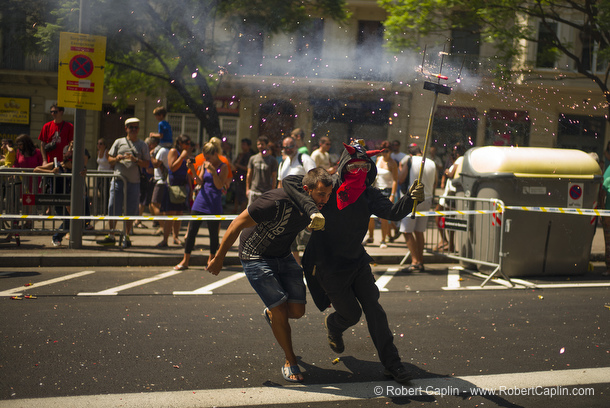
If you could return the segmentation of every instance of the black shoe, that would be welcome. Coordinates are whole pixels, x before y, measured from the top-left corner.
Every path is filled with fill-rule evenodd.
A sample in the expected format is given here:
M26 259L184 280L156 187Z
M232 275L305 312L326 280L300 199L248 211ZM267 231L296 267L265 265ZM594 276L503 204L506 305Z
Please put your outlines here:
M405 384L409 382L412 378L408 373L405 367L401 363L401 365L388 369L387 367L384 371L384 376L393 378L397 382L401 384Z
M327 330L327 336L328 342L330 347L334 352L339 354L344 352L345 346L343 341L342 334L337 334L331 333L327 326L327 322L328 316L326 316L325 321L325 326Z

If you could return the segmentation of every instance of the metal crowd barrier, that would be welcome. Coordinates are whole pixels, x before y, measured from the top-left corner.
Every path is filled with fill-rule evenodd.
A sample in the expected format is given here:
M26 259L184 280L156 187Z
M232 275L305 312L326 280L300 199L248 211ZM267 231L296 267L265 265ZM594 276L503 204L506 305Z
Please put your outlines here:
M443 197L446 203L445 208L434 212L434 206L429 214L421 214L428 217L427 230L424 234L425 240L424 252L458 261L464 268L473 268L477 265L487 273L482 287L491 279L499 273L512 286L514 286L509 277L502 272L502 254L504 215L504 211L498 211L505 208L504 203L497 199L473 198L454 196ZM407 260L411 252L407 252L400 263L402 266ZM443 247L443 235L448 243L447 247Z
M26 216L44 215L51 216L59 216L68 215L66 207L70 206L72 174L35 173L32 169L1 169L0 174L0 213L4 215L0 227L1 234L45 235L68 229L63 219L55 219L49 216L42 219L30 218ZM124 189L126 189L126 183L123 177L117 172L92 171L88 170L85 177L84 198L85 202L83 215L96 216L108 216L109 196L110 186L114 177L123 180ZM125 225L122 230L111 229L107 219L102 220L87 220L83 234L106 234L111 232L120 234L122 239L125 232ZM124 192L123 210L126 208L126 193Z

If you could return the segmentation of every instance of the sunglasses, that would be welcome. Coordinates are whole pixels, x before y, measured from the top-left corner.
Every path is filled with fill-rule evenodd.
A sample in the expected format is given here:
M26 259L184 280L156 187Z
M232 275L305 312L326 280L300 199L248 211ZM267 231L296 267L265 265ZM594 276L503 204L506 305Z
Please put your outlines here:
M296 146L293 144L290 145L281 147L284 149L294 149Z
M355 163L350 163L346 165L346 170L350 173L355 174L361 171L366 173L366 172L370 171L371 167L371 163L365 162L357 162Z
M139 126L128 126L128 129L132 130L139 129Z
M50 111L51 114L56 114L60 112L56 110L55 110Z

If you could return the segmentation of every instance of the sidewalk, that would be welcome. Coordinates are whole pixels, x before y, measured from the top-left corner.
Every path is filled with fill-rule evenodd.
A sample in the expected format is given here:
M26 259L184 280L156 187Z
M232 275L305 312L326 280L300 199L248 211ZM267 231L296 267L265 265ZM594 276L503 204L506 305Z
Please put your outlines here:
M53 247L50 235L24 235L20 237L21 244L17 246L14 239L9 243L0 242L0 266L5 267L59 267L76 266L80 267L111 266L127 267L146 266L175 266L183 257L183 247L174 244L171 236L168 242L169 248L158 249L154 246L161 241L161 236L155 236L151 221L144 221L148 229L135 228L131 237L132 246L126 250L117 246L107 248L95 243L104 236L83 234L82 249L68 249L69 237L64 237L62 247ZM366 245L366 250L378 264L399 264L406 253L406 245L403 235L384 249L379 248L381 233L378 227L375 232L375 243ZM205 266L209 253L209 240L207 228L203 222L192 255L190 266ZM604 244L602 228L598 227L592 244L591 261L604 262ZM225 265L239 265L236 242L225 258ZM425 263L454 263L444 257L427 254ZM224 235L230 221L223 221L221 225L220 238ZM187 223L183 222L180 240L183 241Z

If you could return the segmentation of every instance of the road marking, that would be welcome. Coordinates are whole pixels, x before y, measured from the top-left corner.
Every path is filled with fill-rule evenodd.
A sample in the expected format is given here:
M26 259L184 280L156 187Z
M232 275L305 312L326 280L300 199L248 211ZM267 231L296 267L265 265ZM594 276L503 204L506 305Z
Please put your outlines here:
M467 396L474 395L479 390L495 390L499 396L479 396L495 402L497 398L505 398L508 402L517 401L522 397L517 393L498 394L503 388L509 391L532 389L531 395L540 395L549 401L562 395L534 394L536 390L542 391L570 387L609 383L610 367L579 369L455 377L440 377L413 380L408 386L402 386L392 381L328 384L307 384L287 386L238 388L161 392L91 395L28 399L2 400L2 408L44 405L47 408L66 408L86 406L90 408L117 406L128 408L145 407L149 408L162 407L270 406L277 404L279 400L284 405L323 402L332 402L392 397L398 395L438 395L444 391L443 398L457 397L460 402ZM571 398L579 398L583 405L587 405L586 398L603 399L601 395L585 395Z
M173 276L182 272L180 271L171 270L167 272L156 275L150 278L146 278L123 285L112 288L107 289L99 292L81 292L76 295L80 296L108 296L117 295L121 291L146 284L169 277Z
M377 286L380 292L388 292L388 289L385 287L390 281L398 272L399 268L388 268L386 272L378 279L377 279L375 283Z
M447 281L447 288L460 288L460 268L454 268L450 267L448 268Z
M215 282L211 284L198 289L193 291L174 291L173 294L176 295L209 295L213 294L213 290L228 284L241 278L245 277L245 273L240 272L232 275L228 277Z
M84 271L52 279L36 283L26 287L22 286L4 291L0 292L0 296L11 296L20 295L24 291L29 290L40 287L45 286L64 281L84 276L94 273L96 271Z

